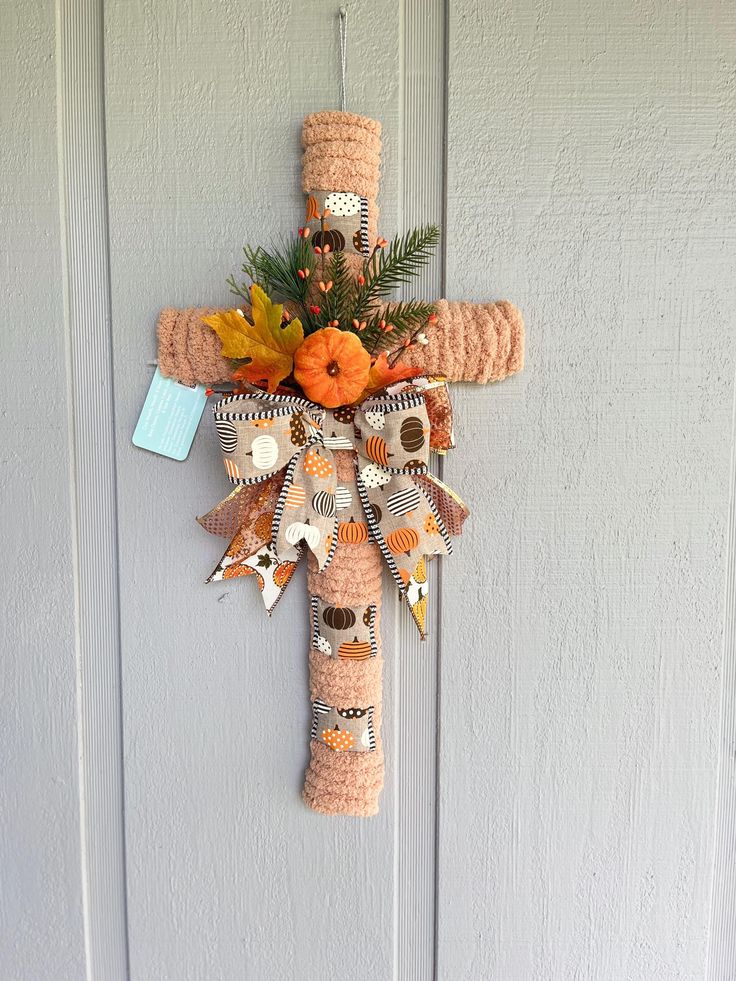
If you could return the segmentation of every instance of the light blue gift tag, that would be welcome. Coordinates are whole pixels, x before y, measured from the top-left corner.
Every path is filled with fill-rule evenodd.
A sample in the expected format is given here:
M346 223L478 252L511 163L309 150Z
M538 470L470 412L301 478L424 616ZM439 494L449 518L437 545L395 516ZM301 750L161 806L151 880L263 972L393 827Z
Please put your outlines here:
M132 441L136 446L179 461L185 460L189 454L207 399L204 386L198 385L190 387L162 375L157 367L134 433Z

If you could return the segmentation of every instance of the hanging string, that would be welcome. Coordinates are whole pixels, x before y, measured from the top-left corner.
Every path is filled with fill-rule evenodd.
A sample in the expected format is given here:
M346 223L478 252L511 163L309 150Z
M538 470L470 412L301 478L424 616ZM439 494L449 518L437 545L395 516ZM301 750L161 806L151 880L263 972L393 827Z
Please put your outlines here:
M341 111L346 112L346 61L347 39L347 8L342 5L339 9L339 33L340 55L341 77L341 87L340 91L341 99Z

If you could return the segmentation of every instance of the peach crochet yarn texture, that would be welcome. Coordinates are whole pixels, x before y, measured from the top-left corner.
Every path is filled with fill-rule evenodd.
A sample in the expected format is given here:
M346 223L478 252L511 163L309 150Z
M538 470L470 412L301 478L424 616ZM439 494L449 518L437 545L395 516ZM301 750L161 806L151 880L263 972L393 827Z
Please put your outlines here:
M377 814L384 780L384 756L380 733L383 659L381 653L379 621L376 625L377 655L358 661L328 657L320 651L311 650L309 656L311 699L321 699L329 705L374 707L374 726L376 734L376 749L370 752L337 752L313 738L310 743L311 757L305 777L303 798L309 807L321 813L366 816ZM358 545L338 545L331 564L320 573L314 556L310 555L308 570L309 593L335 606L376 605L380 616L382 560L378 547L372 542ZM341 458L352 468L351 454L342 451L335 454L337 459ZM345 466L338 463L338 470L345 472Z
M378 217L377 199L380 181L381 127L379 122L355 114L335 111L314 113L305 118L302 133L302 145L304 149L302 160L302 188L305 194L320 190L351 192L366 198L368 202L368 238L372 247L376 237Z
M158 335L158 364L162 374L176 379L187 385L220 383L231 380L232 371L229 364L220 354L221 342L213 330L203 323L202 318L216 312L216 308L194 308L180 309L166 308L159 316L157 331Z
M524 324L519 310L508 301L480 304L440 300L435 303L438 322L424 330L430 342L426 347L410 350L405 357L406 363L416 365L429 374L443 375L450 381L468 381L483 383L499 381L522 370L524 363Z
M406 363L417 365L429 374L442 374L450 381L469 381L479 383L501 380L522 370L525 356L525 335L523 319L518 309L509 302L477 304L440 300L436 302L438 321L424 329L430 344L410 351L405 357ZM207 385L229 382L233 375L228 363L218 355L220 343L216 335L200 318L215 311L211 309L191 308L178 310L164 309L159 319L159 365L161 372L189 384L199 383Z

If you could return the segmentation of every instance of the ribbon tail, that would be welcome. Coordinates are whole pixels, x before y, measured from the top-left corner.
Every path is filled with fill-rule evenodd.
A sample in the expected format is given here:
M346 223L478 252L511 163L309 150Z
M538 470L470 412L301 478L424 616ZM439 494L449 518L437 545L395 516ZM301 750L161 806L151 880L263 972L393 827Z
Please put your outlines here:
M237 486L232 492L205 515L196 517L196 521L209 533L223 537L232 537L243 523L240 517L241 503L244 491L256 489Z
M356 484L372 537L379 546L402 597L407 604L421 636L426 637L426 620L428 593L425 556L451 554L452 548L449 534L437 507L414 476L407 474L393 474L389 481L370 487L363 478L360 468L356 463Z
M206 583L228 579L250 574L248 571L238 571L245 562L262 547L262 543L256 544L252 550L243 550L238 548L239 532L230 544L212 572L206 580Z
M205 515L195 519L209 533L226 538L231 538L246 525L252 524L263 511L265 502L271 501L270 511L273 509L284 471L279 471L261 483L252 485L239 485L223 500Z
M270 541L272 516L279 492L279 483L273 479L262 484L257 496L252 496L250 487L239 487L221 504L229 505L222 516L218 513L213 520L217 527L206 527L213 533L224 534L226 529L233 535L233 524L235 532L219 563L207 581L224 578L234 578L237 574L234 567L249 558ZM215 514L222 505L218 505L210 514ZM223 576L226 569L231 569L227 576Z
M296 568L302 553L302 549L297 549L295 559L282 559L269 542L259 547L252 554L230 559L225 555L206 582L220 581L247 576L255 576L267 613L270 615L286 589Z
M293 457L287 468L283 486L277 502L272 524L272 541L280 557L293 560L298 551L306 545L314 554L320 572L331 562L336 546L336 474L333 453L315 439Z
M298 547L295 559L282 559L276 554L271 545L265 547L265 554L271 561L266 571L256 564L255 570L263 578L263 587L259 584L263 601L269 617L284 593L291 580L301 558L303 550ZM259 553L249 561L257 563L262 553Z
M223 520L223 528L236 517L240 523L235 534L222 557L206 582L228 580L253 575L257 582L268 613L272 611L289 582L301 554L299 550L288 556L280 556L271 542L271 527L273 514L280 492L281 473L258 485L256 496L252 493L254 489L248 486L241 486L226 499L225 504L232 501ZM219 514L214 520L221 521Z
M422 475L415 475L414 480L419 488L433 504L440 516L449 535L456 538L462 534L464 522L470 514L470 510L463 500L447 485L434 475L428 472Z
M426 625L429 590L425 555L421 557L406 586L404 598L422 639L427 639Z
M407 570L399 567L385 539L380 522L376 516L380 511L371 499L371 492L362 479L358 460L356 460L356 484L362 507L373 539L378 546L383 556L402 597L409 607L420 634L421 639L425 639L424 624L424 616L416 616L408 597L407 592L413 575ZM426 599L423 605L426 612Z
M291 459L286 469L284 479L274 511L271 529L271 540L274 546L285 559L293 560L297 554L296 543L290 544L287 539L285 533L287 522L284 517L286 508L297 508L304 499L304 493L302 488L294 488L294 473L303 451L299 450Z
M422 525L425 535L434 540L431 549L421 554L406 586L404 597L422 638L426 638L426 627L429 591L427 571L427 557L431 558L436 555L451 554L452 548L449 531L437 505L435 497L428 492L427 485L434 486L435 481L440 489L448 494L448 499L454 499L458 508L462 511L462 517L459 521L460 526L469 512L462 501L445 485L429 474L412 477L428 509L424 514Z

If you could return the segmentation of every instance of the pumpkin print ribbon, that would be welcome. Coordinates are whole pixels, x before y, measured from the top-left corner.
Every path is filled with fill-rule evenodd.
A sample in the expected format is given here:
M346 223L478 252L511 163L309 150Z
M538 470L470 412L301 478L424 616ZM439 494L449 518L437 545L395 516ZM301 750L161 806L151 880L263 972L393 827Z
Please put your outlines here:
M460 499L427 471L431 429L422 382L430 381L417 379L401 390L366 399L362 404L329 410L297 396L259 393L230 396L214 405L215 425L228 478L238 489L199 522L216 534L236 533L210 580L256 574L269 613L281 596L305 548L312 550L320 571L330 563L338 544L359 544L373 539L377 544L423 636L427 601L425 556L451 553L450 533L458 534L468 511ZM354 451L355 481L340 485L333 451Z

